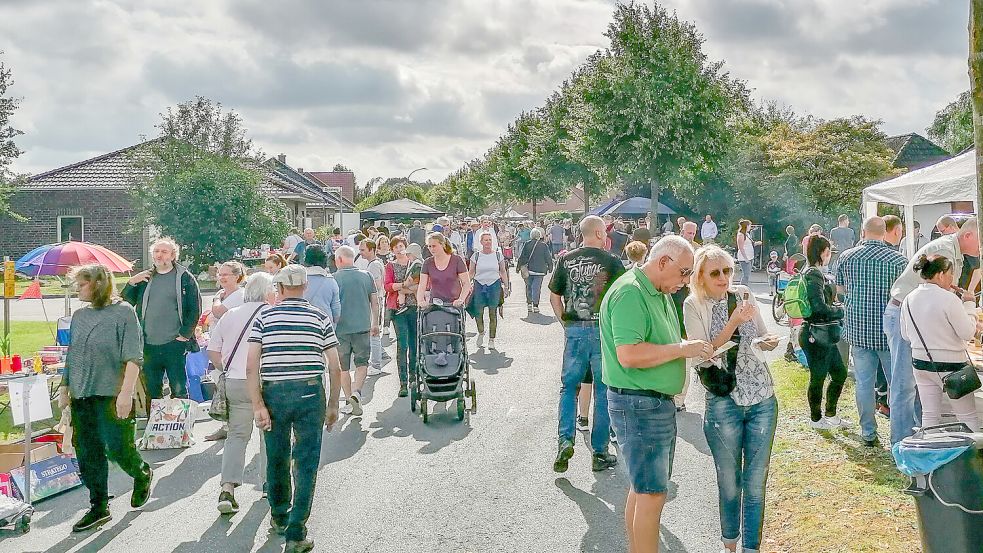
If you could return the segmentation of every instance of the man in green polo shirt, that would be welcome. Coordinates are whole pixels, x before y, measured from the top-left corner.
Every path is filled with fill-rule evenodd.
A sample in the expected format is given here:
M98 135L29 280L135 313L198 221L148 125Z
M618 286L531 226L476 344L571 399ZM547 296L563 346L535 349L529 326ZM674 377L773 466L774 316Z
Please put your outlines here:
M712 347L706 341L681 339L678 318L670 295L688 283L693 270L694 256L691 245L680 236L666 236L655 244L645 264L626 273L611 286L601 305L599 325L602 345L602 380L608 387L608 409L631 483L626 506L626 526L631 552L636 553L658 553L662 509L666 499L676 436L676 412L673 397L683 390L687 358L707 359L712 353Z

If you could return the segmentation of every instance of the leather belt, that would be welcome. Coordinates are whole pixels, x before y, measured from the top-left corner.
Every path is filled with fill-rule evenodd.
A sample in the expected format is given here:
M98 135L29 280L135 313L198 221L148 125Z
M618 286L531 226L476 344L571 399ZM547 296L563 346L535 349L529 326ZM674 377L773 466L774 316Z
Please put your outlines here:
M673 401L673 396L660 392L652 390L630 389L626 389L608 386L608 389L616 393L623 395L633 395L651 397Z

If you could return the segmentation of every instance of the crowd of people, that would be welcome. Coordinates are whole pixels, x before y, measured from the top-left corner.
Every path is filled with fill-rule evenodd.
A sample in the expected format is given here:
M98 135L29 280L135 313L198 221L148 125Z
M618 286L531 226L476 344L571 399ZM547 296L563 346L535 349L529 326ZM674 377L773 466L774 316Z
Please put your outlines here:
M499 349L502 310L515 278L523 279L527 316L539 314L543 283L547 284L549 305L563 328L565 344L559 381L556 472L567 472L579 430L590 432L591 468L600 472L619 464L610 443L617 442L630 482L624 521L632 553L658 551L660 520L672 472L677 414L683 409L692 374L706 390L704 429L716 469L722 549L757 552L761 546L766 482L779 409L765 352L778 348L780 337L769 333L749 284L760 242L746 218L735 225L735 255L717 244L721 232L710 214L699 224L681 217L652 231L646 217L636 221L594 216L571 220L508 222L485 217L356 229L344 236L339 228L320 241L312 229L296 230L252 273L236 260L218 266L218 291L203 317L197 281L178 261L180 246L165 237L152 246L154 268L132 276L117 300L106 269L90 265L75 272L82 300L91 303L76 314L60 401L88 421L76 435L82 479L90 491L91 509L74 527L80 532L109 521L106 459L115 461L134 478L133 507L148 501L153 474L133 447L132 395L141 382L150 398L163 398L165 376L171 397L188 398L184 353L197 348L196 325L209 325L208 356L215 370L225 374L229 422L206 440L226 439L217 509L225 515L239 511L234 491L243 481L246 448L255 426L262 430L260 462L274 530L286 536L288 551L309 551L314 543L306 536L324 427L330 429L341 414L363 415L362 388L388 359L381 336L394 334L398 397L407 397L410 373L417 362L417 314L432 304L456 306L475 320L477 348ZM891 444L940 419L944 378L965 364L965 343L983 329L975 316L979 238L975 217L939 237L919 245L909 260L898 250L903 230L898 217L870 217L863 222L859 243L845 215L827 238L816 224L801 241L790 226L781 252L772 252L770 263L782 270L801 272L809 308L797 335L811 374L806 395L813 427L824 432L851 425L837 407L852 361L862 439L867 446L879 445L875 421L878 371L883 372L890 409ZM980 425L971 396L950 403L957 419L976 431ZM796 268L784 263L803 253L806 260Z

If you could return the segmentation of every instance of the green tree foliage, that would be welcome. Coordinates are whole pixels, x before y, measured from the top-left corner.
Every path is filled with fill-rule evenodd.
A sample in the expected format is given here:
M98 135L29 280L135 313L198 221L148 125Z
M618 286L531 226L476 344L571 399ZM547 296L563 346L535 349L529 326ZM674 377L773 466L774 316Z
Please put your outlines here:
M16 145L14 139L23 133L12 126L10 119L18 106L19 100L8 95L8 88L13 84L11 70L0 60L0 216L12 217L17 220L26 221L24 217L11 211L9 202L10 198L15 191L18 178L10 170L10 165L22 152Z
M196 267L230 259L236 247L246 244L278 243L290 228L284 204L262 193L261 184L265 174L260 164L262 153L254 150L240 116L234 112L223 112L221 105L200 97L161 113L160 137L135 150L131 158L137 174L132 191L136 212L133 230L142 230L148 223L159 227L162 234L171 236L181 244Z
M973 134L972 99L970 91L961 93L958 98L936 113L932 125L926 129L929 137L938 143L951 154L956 154L973 145Z
M452 214L467 215L477 215L483 212L490 204L493 196L492 187L492 178L488 163L483 159L474 159L469 162L460 170L450 175L443 181L433 186L427 193L427 205Z
M410 199L421 203L425 203L425 194L423 189L419 186L403 178L390 178L384 182L372 193L368 196L362 199L357 205L357 209L361 211L369 209L380 204L399 199Z
M538 137L544 134L545 122L537 112L522 113L486 155L484 166L488 171L487 187L499 204L503 205L514 200L521 203L539 201L549 198L559 201L565 198L569 193L569 188L552 172L552 168L544 165L549 161L540 157L542 145L537 152L530 151L530 140L535 133Z
M621 4L616 7L614 19L605 35L612 41L609 49L595 55L575 78L570 88L571 100L566 126L571 138L567 141L568 151L610 186L619 180L670 182L684 173L705 172L715 167L727 151L732 133L729 125L742 111L747 102L747 93L743 84L722 71L722 63L709 61L702 51L703 40L693 25L682 21L660 6Z
M161 174L147 186L140 189L140 199L154 208L147 211L149 222L159 227L164 235L169 235L182 245L184 257L191 260L193 266L200 267L232 258L236 248L244 244L278 243L289 230L282 203L264 196L260 188L261 174L238 161L207 153L183 168Z

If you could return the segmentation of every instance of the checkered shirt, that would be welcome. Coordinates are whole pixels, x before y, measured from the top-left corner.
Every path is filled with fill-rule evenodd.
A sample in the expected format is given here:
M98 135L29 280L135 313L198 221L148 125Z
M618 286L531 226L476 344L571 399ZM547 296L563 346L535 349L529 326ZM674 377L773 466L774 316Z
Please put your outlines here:
M880 240L863 240L859 245L842 253L836 271L836 284L844 288L845 298L845 339L852 346L876 350L889 350L888 343L883 330L883 314L891 296L891 288L895 281L904 271L907 261L904 257L885 242Z

